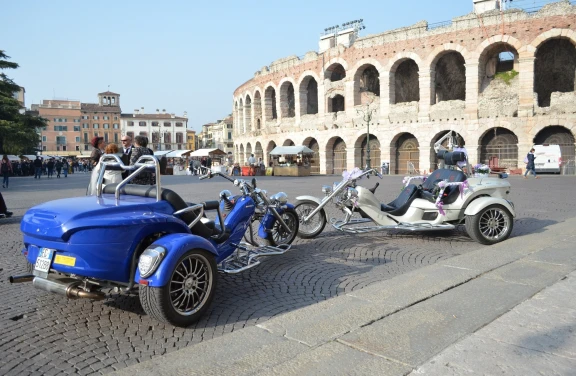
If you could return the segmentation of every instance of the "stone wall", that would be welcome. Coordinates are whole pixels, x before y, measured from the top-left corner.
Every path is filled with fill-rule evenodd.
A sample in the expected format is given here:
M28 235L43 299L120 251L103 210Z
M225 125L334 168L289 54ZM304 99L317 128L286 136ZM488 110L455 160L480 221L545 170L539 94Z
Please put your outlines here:
M563 126L572 132L576 118L574 91L574 70L571 64L576 64L576 7L564 1L546 6L534 15L515 10L482 13L482 25L475 13L455 18L445 27L429 28L425 21L411 26L357 39L350 47L338 45L321 53L309 53L303 58L292 56L276 61L234 91L234 115L235 143L238 147L257 140L264 146L271 142L280 145L288 138L299 144L312 137L320 144L321 172L325 172L329 162L331 140L338 135L345 141L350 169L358 158L356 147L358 138L367 131L357 112L368 105L372 115L371 129L381 144L382 161L396 158L395 143L402 134L414 135L420 146L414 158L419 158L421 167L428 165L430 160L429 146L437 135L454 128L466 139L467 147L478 148L485 133L496 126L509 130L518 136L519 151L529 146L540 129L553 125ZM550 106L538 107L536 86L552 80L539 77L537 65L538 50L543 53L540 63L550 61L545 47L550 41L551 50L563 49L560 66L568 71L561 74L561 81L568 81L571 86L560 90L550 89ZM507 85L487 73L486 62L496 54L508 50L514 53L513 67L519 74ZM256 136L250 128L243 130L246 114L254 117L254 111L243 105L247 99L272 90L276 92L275 101L265 95L261 135ZM368 91L363 73L369 67L378 75L379 96ZM317 95L318 114L306 114L309 95ZM346 77L336 82L331 81L331 68L341 65ZM343 100L344 111L332 112L332 100L337 96ZM293 85L296 98L290 99L287 91L280 89L288 84ZM277 108L277 119L270 119L272 104ZM307 87L312 77L318 84L313 90ZM289 101L294 101L294 114L288 114Z

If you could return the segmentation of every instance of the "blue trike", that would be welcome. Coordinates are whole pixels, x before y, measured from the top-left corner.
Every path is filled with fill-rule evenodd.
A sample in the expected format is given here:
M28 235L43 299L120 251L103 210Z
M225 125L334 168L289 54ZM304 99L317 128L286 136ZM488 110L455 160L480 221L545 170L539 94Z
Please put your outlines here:
M213 299L218 272L237 273L259 264L262 256L280 255L288 250L298 231L298 217L283 192L269 197L253 183L210 172L201 179L220 175L234 183L242 192L234 197L229 191L222 191L218 200L199 203L187 203L174 191L161 187L159 163L154 156L142 156L134 166L125 166L116 155L105 155L101 160L95 195L50 201L29 209L21 221L24 245L22 253L27 259L30 274L10 277L10 282L32 282L34 287L63 295L70 299L86 298L96 300L105 299L110 288L124 293L138 292L144 311L155 319L178 326L189 326L200 318ZM127 170L133 173L118 184L103 184L105 169ZM139 185L129 184L133 177L143 173L156 174L156 185ZM215 211L217 220L213 221L204 215L205 211ZM258 223L258 231L251 231L252 225ZM249 242L242 242L244 236Z

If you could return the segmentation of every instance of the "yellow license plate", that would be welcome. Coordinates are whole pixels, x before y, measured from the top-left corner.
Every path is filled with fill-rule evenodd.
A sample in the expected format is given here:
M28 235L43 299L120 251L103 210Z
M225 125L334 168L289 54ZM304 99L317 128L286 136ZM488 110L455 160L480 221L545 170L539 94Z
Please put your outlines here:
M59 264L69 266L75 266L76 257L72 257L60 255L57 254L55 257L53 264Z

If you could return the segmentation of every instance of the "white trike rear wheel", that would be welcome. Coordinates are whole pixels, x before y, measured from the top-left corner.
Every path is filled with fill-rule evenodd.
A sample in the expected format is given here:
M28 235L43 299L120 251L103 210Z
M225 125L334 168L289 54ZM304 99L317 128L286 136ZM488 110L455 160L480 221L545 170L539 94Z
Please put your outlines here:
M474 240L479 243L488 245L500 242L508 238L512 232L513 226L513 217L509 211L503 206L495 204L487 206L474 215L467 215L465 221L466 230L469 236Z

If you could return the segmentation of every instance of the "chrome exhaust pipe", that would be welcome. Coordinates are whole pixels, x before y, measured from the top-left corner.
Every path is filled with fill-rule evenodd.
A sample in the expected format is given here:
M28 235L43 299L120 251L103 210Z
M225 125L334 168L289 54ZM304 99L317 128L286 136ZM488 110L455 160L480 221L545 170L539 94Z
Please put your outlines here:
M22 275L20 276L10 276L9 278L9 282L11 283L15 283L32 282L35 277L34 275Z
M63 278L56 280L35 277L33 280L33 284L36 288L66 296L67 298L72 299L85 298L95 300L103 300L105 297L105 293L98 291L94 292L86 291L78 287L83 282L70 278Z

